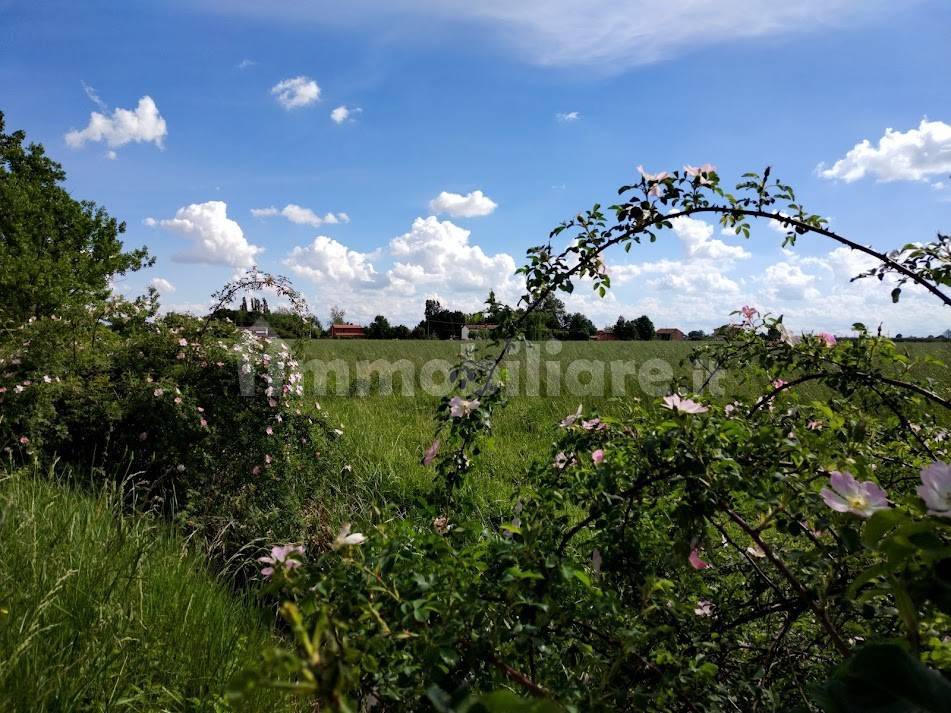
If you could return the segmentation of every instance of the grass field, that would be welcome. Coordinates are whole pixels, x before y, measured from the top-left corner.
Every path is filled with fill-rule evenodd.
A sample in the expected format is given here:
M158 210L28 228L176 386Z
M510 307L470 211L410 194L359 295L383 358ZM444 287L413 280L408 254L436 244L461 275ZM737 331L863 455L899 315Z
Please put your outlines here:
M145 516L120 516L110 494L89 495L22 471L0 473L0 659L0 711L124 710L128 711L215 710L231 677L256 661L261 649L274 643L267 616L254 605L250 595L237 595L206 571L200 557L185 553L184 542L168 526L156 524ZM286 702L276 702L273 696L260 695L246 700L246 710L288 710Z
M345 500L356 512L339 514L343 517L358 515L361 508L382 496L389 502L409 504L432 483L432 471L419 465L423 450L432 440L434 429L433 413L441 392L439 379L432 379L428 389L424 388L425 365L441 361L443 366L457 362L464 343L439 341L315 340L301 343L305 372L327 373L327 378L307 385L328 415L344 429L345 448L352 458L351 495ZM554 354L551 347L537 343L529 356L524 347L509 363L510 373L517 373L519 386L494 422L493 434L468 481L475 503L489 514L509 505L511 489L520 482L529 460L548 453L548 445L556 438L558 421L582 403L585 408L609 414L620 412L631 399L666 394L677 383L690 389L704 380L705 372L694 373L686 358L696 345L692 342L563 342ZM718 403L762 393L765 384L745 383L741 374L727 374L714 383L711 395ZM602 365L605 374L601 389L584 384L584 375L574 381L568 376L572 363L579 372L579 360ZM928 355L951 363L951 345L911 343L902 345L915 359ZM364 367L377 359L393 365L402 360L403 374L395 373L390 394L378 374ZM915 374L951 386L947 367L927 364ZM616 362L629 368L621 389L612 388L611 374L617 374ZM822 398L822 387L804 386L801 393L806 397ZM527 376L537 363L537 379ZM548 377L553 373L552 382L557 388L548 388ZM333 363L347 369L328 370Z

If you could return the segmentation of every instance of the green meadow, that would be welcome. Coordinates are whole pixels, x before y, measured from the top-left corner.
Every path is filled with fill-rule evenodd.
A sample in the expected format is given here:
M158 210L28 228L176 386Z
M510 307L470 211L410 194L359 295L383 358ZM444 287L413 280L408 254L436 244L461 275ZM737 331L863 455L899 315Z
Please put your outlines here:
M363 506L370 506L382 496L387 502L404 503L408 507L431 486L433 474L420 463L425 448L432 442L435 428L434 414L444 383L436 375L457 362L466 346L492 350L486 342L322 339L297 343L308 389L325 412L344 430L343 442L352 468L349 496L339 501L340 517L358 516ZM466 486L487 517L510 504L510 496L536 454L547 453L557 434L558 422L580 405L607 415L621 413L632 399L657 397L678 386L692 391L704 382L708 372L694 369L688 358L696 342L587 342L533 343L529 352L523 344L507 363L511 390L506 407L495 417L492 433ZM762 393L767 384L745 379L742 373L719 373L706 392L719 404ZM913 359L951 361L951 346L946 343L907 343L900 345ZM947 367L935 362L915 368L915 376L932 379L940 387L951 383ZM821 386L804 385L800 390L801 397L822 399L825 392ZM591 370L604 373L600 387L587 375ZM386 365L394 366L389 383L379 375ZM618 388L619 368L624 385Z

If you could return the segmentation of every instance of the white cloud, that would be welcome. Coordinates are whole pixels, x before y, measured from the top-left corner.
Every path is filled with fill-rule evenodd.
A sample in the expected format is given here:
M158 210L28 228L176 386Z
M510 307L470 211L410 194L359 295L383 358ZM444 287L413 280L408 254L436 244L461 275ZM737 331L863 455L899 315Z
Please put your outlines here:
M572 122L577 121L581 119L581 114L577 111L573 111L569 112L560 112L555 115L557 120L561 122Z
M710 46L740 43L751 38L774 36L785 38L796 32L828 32L836 26L847 28L861 17L876 16L892 8L885 0L701 0L661 3L651 0L482 0L476 3L469 0L388 0L355 0L344 5L328 0L314 0L304 3L294 0L207 0L222 11L252 13L284 21L314 21L322 24L383 27L389 33L446 36L465 23L492 35L531 63L546 66L595 66L606 71L617 71Z
M295 204L287 204L281 209L272 206L265 208L254 208L250 211L253 217L270 217L281 215L293 223L318 227L324 224L350 223L350 218L347 213L341 212L336 214L329 212L322 217L312 210Z
M166 294L175 292L176 290L175 286L167 279L160 277L156 277L149 281L148 286L153 288L162 293Z
M372 283L377 276L369 255L352 250L335 240L326 236L317 236L311 245L303 247L295 247L284 262L294 273L318 282L329 279L336 282L353 283Z
M147 217L146 225L157 225L180 233L193 242L190 249L173 256L175 262L225 265L242 268L252 266L264 248L250 244L245 237L238 223L227 217L227 203L220 201L209 201L204 203L189 205L178 210L174 218L157 221Z
M319 100L320 94L320 88L314 80L303 75L283 80L271 88L271 93L286 110L307 106Z
M740 245L731 246L718 239L711 239L714 231L713 226L704 221L685 216L672 220L673 229L675 233L682 242L688 259L734 260L739 259L746 259L751 256L750 252Z
M490 215L498 205L479 190L476 190L464 195L443 191L437 197L430 201L430 210L437 214L447 214L454 217L476 217Z
M873 176L883 182L902 180L916 181L925 180L932 176L951 173L951 125L940 121L928 121L923 119L918 128L902 132L887 128L875 147L867 138L857 144L841 159L837 160L829 169L820 164L817 170L823 178L840 179L850 183L867 176Z
M482 290L486 293L496 285L502 285L509 281L516 268L514 259L506 253L489 256L478 246L469 243L470 231L455 225L449 221L439 221L434 215L427 218L417 218L409 231L390 241L390 252L398 260L389 274L392 282L399 283L408 288L417 283L435 283L443 287L459 290Z
M336 123L339 124L345 121L350 115L350 110L345 106L341 105L333 109L330 115L331 119Z
M236 65L236 69L243 70L249 68L258 64L254 61L249 59L244 59Z
M723 273L733 268L735 261L748 259L752 254L740 245L733 246L713 237L714 227L705 221L689 217L682 217L671 220L674 233L680 241L684 258L678 260L670 259L609 266L609 273L621 286L636 277L657 275L645 283L651 289L675 290L685 293L737 293L741 285Z
M116 160L118 156L117 151L111 149L107 151L105 155L108 160Z
M108 111L108 108L104 101L100 98L96 90L92 86L88 85L85 81L81 80L81 85L87 97L92 102L104 112Z
M342 105L333 109L330 114L330 118L339 125L347 121L354 121L355 115L361 113L362 109L358 107L349 107Z
M433 296L454 308L471 311L481 306L490 290L495 290L500 299L514 301L520 294L514 259L506 253L488 254L479 246L470 242L470 231L432 216L415 219L409 231L392 239L385 247L369 253L355 251L326 236L320 236L310 245L296 248L286 257L285 264L293 273L314 281L318 303L336 302L346 306L349 316L358 320L369 319L382 311L392 320L413 324L421 318L424 300ZM389 267L377 268L373 263L389 262Z
M79 148L87 142L96 142L105 141L111 148L117 148L132 142L150 142L162 149L167 132L166 121L160 114L156 104L147 94L140 99L135 110L116 108L110 117L98 112L91 112L88 126L81 131L73 130L66 134L65 139L68 145L73 148Z
M814 286L817 278L813 275L805 273L799 265L790 262L782 261L768 266L764 272L765 292L773 299L790 300L813 299L819 297L820 293Z

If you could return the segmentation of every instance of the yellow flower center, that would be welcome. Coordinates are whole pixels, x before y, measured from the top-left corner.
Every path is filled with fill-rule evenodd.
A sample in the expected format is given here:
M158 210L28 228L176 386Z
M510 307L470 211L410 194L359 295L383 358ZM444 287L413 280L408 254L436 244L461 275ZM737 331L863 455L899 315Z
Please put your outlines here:
M857 509L862 509L866 507L867 501L865 497L859 495L855 495L848 498L848 502L851 507Z

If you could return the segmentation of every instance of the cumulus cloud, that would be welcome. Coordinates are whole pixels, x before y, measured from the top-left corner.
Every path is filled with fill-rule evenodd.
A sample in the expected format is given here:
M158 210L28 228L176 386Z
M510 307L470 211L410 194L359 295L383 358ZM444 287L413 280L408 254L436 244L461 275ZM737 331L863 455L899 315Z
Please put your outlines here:
M362 109L358 107L349 107L342 105L333 109L330 114L330 118L338 125L348 121L355 121L355 115L361 113Z
M315 227L328 224L350 223L349 214L342 212L336 213L328 212L322 217L311 209L294 204L287 204L281 209L272 206L265 208L255 208L251 209L252 216L261 218L281 215L293 223Z
M161 149L167 134L167 125L152 98L146 95L139 100L137 107L133 110L117 108L108 116L99 112L92 112L87 127L82 130L72 130L65 135L66 143L73 148L80 148L87 142L105 142L110 148L117 148L132 142L140 142L153 143Z
M887 128L875 147L867 138L862 140L829 168L820 165L817 170L823 178L838 179L851 183L867 176L872 176L883 182L903 180L920 181L936 175L951 173L951 125L940 121L930 121L923 119L917 128L902 132Z
M318 282L329 279L337 282L354 283L372 283L376 278L376 272L370 261L370 256L350 249L339 242L326 236L317 236L310 245L304 247L296 246L283 262L296 274Z
M224 265L241 268L252 266L263 249L248 242L239 224L227 216L227 203L220 201L209 201L204 203L188 205L179 209L174 218L156 221L150 218L146 219L146 225L162 227L179 233L192 242L192 246L187 250L175 255L172 259L177 262Z
M320 94L320 88L314 80L302 75L283 80L272 87L271 93L286 110L307 106L319 100Z
M496 285L503 285L509 281L516 268L514 260L510 255L504 253L488 256L480 247L469 242L471 232L448 221L439 221L434 215L427 218L416 218L409 231L390 241L390 252L397 260L389 275L391 281L405 289L411 288L416 284L436 284L458 290L482 290L486 293Z
M629 282L636 277L651 276L646 285L654 289L677 290L687 293L710 292L736 293L741 288L736 281L728 277L723 273L732 269L736 261L748 259L752 254L740 245L729 245L721 240L713 238L714 227L705 221L689 217L680 217L671 221L674 233L681 243L682 259L668 259L610 266L608 271L620 285Z
M175 286L167 279L160 277L155 277L149 281L148 286L151 287L164 294L172 293L176 291Z
M414 324L421 317L423 301L431 297L442 299L457 309L478 310L490 290L495 290L500 299L514 301L519 293L519 283L514 274L515 260L506 253L488 254L479 246L470 241L470 231L432 216L416 219L408 231L394 238L385 246L368 253L354 250L326 236L318 236L311 245L294 248L286 258L285 265L295 274L313 281L318 302L334 301L347 305L348 313L355 319L368 319L382 311L393 320ZM376 267L386 261L388 266Z
M437 197L430 201L430 210L436 214L447 214L453 217L477 217L489 215L496 209L497 204L479 190L476 190L464 195L443 191Z
M560 112L555 115L557 120L561 122L573 122L577 121L581 119L581 114L577 111L573 111L569 112Z
M820 293L814 286L817 278L813 275L804 272L800 266L790 262L782 261L768 266L764 272L765 292L773 299L796 300L817 298Z
M893 303L889 294L897 279L887 275L883 282L873 279L850 282L852 278L877 263L876 259L861 252L842 246L820 255L803 256L792 250L783 250L783 259L763 271L762 277L755 280L758 290L747 296L747 301L774 313L786 315L786 324L794 329L825 330L843 334L850 333L853 322L862 322L872 328L882 325L885 334L938 334L951 326L951 319L935 308L937 302L922 288L906 283L899 303Z
M713 226L705 221L685 216L671 220L675 234L682 242L688 259L733 260L750 258L751 254L741 245L729 245L721 240L712 238L714 231Z

